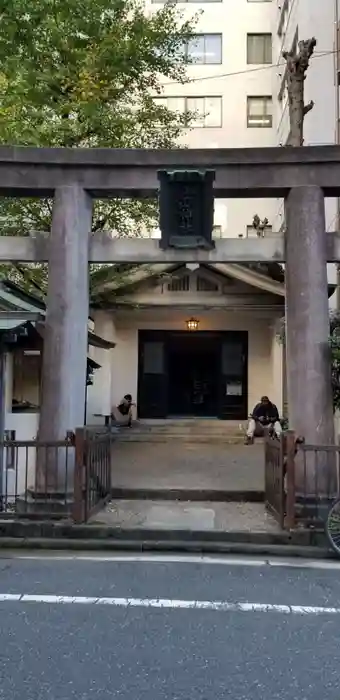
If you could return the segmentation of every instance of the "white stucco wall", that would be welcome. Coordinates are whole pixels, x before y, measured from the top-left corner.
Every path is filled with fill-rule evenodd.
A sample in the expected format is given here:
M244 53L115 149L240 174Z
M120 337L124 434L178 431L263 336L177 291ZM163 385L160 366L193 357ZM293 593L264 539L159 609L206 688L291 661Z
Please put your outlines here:
M34 440L37 434L39 418L39 413L33 412L12 412L13 384L13 355L7 352L6 360L5 423L5 430L10 430L15 431L15 439L21 441L26 441ZM14 468L6 469L6 449L4 456L4 490L7 495L8 502L11 496L14 498L15 493L24 493L26 487L34 485L35 477L35 448L32 446L27 449L24 447L18 448L15 458ZM26 397L32 396L36 395L36 390L28 380L22 388Z
M109 415L111 411L111 391L112 377L113 355L115 349L106 349L90 347L89 356L102 367L94 371L94 385L87 387L87 410L86 421L87 425L103 424L103 415ZM103 311L97 311L93 314L94 318L94 332L102 338L111 342L115 342L116 338L116 331L113 316Z
M272 369L272 332L269 319L253 318L248 314L229 312L211 312L199 315L200 323L200 330L237 330L248 331L248 387L249 391L248 406L249 412L263 393L277 396L278 392L274 388L274 375ZM138 312L127 314L125 319L115 318L117 344L112 357L112 368L111 372L112 382L112 402L117 404L123 395L129 392L135 399L137 395L138 373L138 330L186 330L185 320L188 316L188 312L184 310L175 313L168 311L169 320L154 318L161 313L157 310L146 313Z
M278 332L280 328L280 320L274 322L271 328L271 358L272 380L272 391L271 400L277 405L280 415L283 415L283 374L284 370L283 353L283 345L278 336Z

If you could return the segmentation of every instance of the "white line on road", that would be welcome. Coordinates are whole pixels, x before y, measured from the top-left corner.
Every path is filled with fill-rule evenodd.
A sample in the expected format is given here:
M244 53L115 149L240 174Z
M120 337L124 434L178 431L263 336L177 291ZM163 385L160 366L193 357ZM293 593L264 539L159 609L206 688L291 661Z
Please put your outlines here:
M46 553L47 554L36 554L10 555L6 553L2 557L0 553L0 560L9 558L22 560L45 561L70 561L124 563L174 563L216 565L232 566L261 567L267 566L272 567L288 567L300 569L315 569L340 570L340 560L332 559L320 559L284 558L279 557L271 559L256 558L252 557L198 555L172 555L142 554L138 555L132 554L114 554L110 555L94 554L67 554L63 555Z
M0 604L12 602L23 603L54 604L72 604L110 606L128 608L135 608L182 609L201 611L208 610L221 612L274 613L300 615L339 615L340 607L323 607L288 605L282 605L259 603L216 601L196 601L172 599L158 599L136 598L69 596L51 595L9 594L0 594Z

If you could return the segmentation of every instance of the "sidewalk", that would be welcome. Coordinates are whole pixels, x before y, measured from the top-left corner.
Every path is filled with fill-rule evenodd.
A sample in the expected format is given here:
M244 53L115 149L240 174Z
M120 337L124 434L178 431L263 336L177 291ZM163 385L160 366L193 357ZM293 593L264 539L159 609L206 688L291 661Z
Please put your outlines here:
M213 532L217 533L238 531L253 532L281 533L280 527L271 514L266 511L263 503L256 503L238 502L234 503L198 502L147 500L130 500L118 499L112 501L99 513L92 518L90 522L97 524L124 529L140 528L141 531L150 529L171 530L175 533L180 530Z

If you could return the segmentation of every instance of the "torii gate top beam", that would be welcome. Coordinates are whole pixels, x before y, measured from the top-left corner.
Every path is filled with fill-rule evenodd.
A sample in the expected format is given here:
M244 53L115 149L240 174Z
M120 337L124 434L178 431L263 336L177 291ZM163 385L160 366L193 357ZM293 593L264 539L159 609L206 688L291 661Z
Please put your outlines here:
M92 197L105 198L121 196L137 198L155 196L159 188L157 171L164 169L213 169L216 174L214 189L215 198L285 197L293 187L316 185L322 189L325 196L333 197L340 196L340 146L330 146L269 148L149 150L41 148L0 146L0 195L19 197L30 196L53 196L56 188L65 185L77 184L87 190Z

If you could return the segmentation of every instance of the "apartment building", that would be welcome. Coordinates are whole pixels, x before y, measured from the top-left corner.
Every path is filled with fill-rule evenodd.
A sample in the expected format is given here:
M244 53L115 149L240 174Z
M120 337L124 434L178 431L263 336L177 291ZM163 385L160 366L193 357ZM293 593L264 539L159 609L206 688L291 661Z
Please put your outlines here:
M188 44L187 51L194 63L187 68L192 83L184 85L166 83L163 100L169 108L181 111L196 111L197 118L192 129L183 135L183 141L191 148L228 147L241 147L285 145L289 132L289 122L285 68L281 51L293 48L299 40L315 35L319 41L306 81L306 101L313 99L316 105L305 121L305 144L326 144L339 142L339 104L337 68L335 57L337 16L339 0L178 0L179 7L189 18L199 10L201 14L197 30L197 38ZM251 224L254 212L268 219L273 232L279 231L284 224L283 202L268 200L232 200L216 202L215 221L217 235L237 237L255 234ZM337 201L328 199L326 208L327 226L333 229L337 223ZM158 8L165 0L146 0L147 12Z
M188 45L187 50L193 62L187 69L192 82L185 85L167 83L164 89L164 101L170 109L183 111L195 111L198 116L193 128L183 135L183 141L191 148L212 148L270 146L276 143L276 133L273 122L272 79L272 30L277 6L270 0L188 0L177 3L187 17L192 17L197 12L201 12L197 30L197 38ZM269 200L217 200L215 207L216 235L236 237L256 234L251 225L255 212L271 222L277 210L277 202ZM163 0L146 0L147 11L158 10Z
M339 50L339 0L275 0L273 32L273 62L277 67L272 71L273 87L273 122L276 142L284 147L288 137L290 127L289 123L288 100L285 65L282 56L282 51L297 48L298 41L316 36L317 46L308 71L305 83L305 102L314 101L314 108L306 117L304 125L304 145L322 145L339 143L339 79L340 73ZM334 198L329 198L325 200L326 216L326 229L331 230L339 229L339 202ZM278 202L277 214L273 220L273 230L279 230L284 221L283 202ZM336 265L329 265L329 281L335 284L337 280ZM331 307L336 304L336 294L330 301Z
M285 145L289 132L288 97L287 93L285 65L282 59L282 52L296 47L299 40L315 36L317 40L317 47L307 74L305 85L305 102L313 100L315 104L313 110L306 118L304 126L304 145L318 145L339 143L339 66L337 60L337 43L338 39L336 31L339 0L276 0L275 5L273 33L273 61L278 67L272 71L273 83L273 101L274 109L273 118L277 144ZM338 207L336 199L327 199L326 204L326 225L330 230L338 227ZM282 220L282 205L273 224L277 230Z

